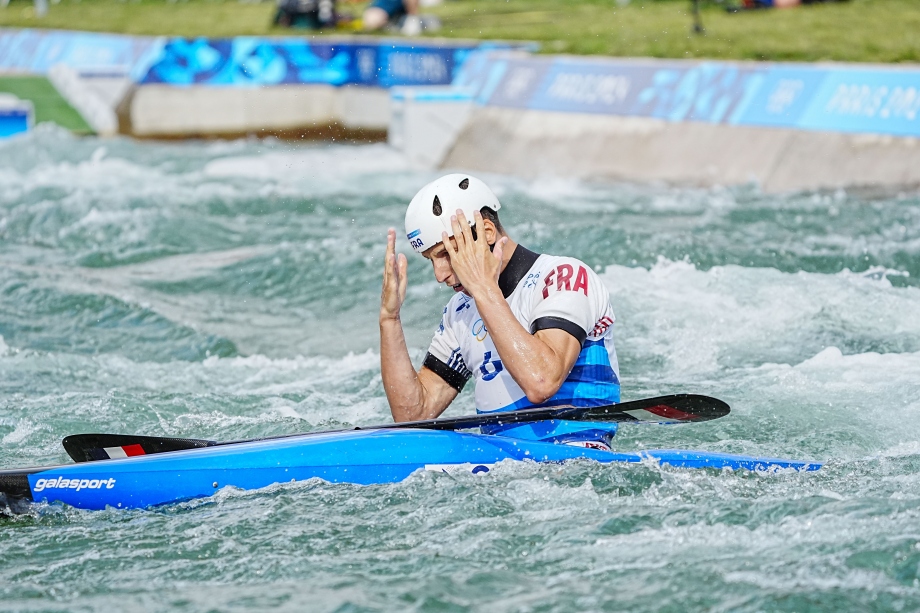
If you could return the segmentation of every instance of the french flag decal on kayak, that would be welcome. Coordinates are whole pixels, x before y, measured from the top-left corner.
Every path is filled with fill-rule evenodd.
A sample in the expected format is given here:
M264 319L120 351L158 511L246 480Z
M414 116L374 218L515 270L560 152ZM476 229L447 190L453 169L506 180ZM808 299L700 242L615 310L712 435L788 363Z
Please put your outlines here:
M135 456L146 455L146 453L140 444L100 448L90 450L90 454L94 460L117 459Z

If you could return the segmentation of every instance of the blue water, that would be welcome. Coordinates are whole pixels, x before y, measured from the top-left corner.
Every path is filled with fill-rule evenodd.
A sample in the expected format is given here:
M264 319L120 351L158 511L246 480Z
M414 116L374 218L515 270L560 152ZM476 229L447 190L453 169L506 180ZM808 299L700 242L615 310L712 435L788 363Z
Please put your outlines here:
M0 525L0 609L14 611L180 610L381 611L912 611L920 608L920 196L841 192L764 195L754 186L705 190L519 179L485 175L503 201L502 218L512 237L534 250L580 257L600 272L613 298L624 400L680 391L710 394L730 402L733 414L719 421L685 426L623 426L616 449L676 447L826 461L820 473L756 474L633 466L503 464L487 475L416 474L404 483L365 487L305 481L247 493L224 488L211 498L151 510L90 512L46 504ZM82 138L44 127L0 146L0 469L68 462L59 440L70 433L101 431L232 439L385 422L390 418L380 381L376 324L385 229L400 225L408 199L437 174L415 169L386 146L299 146L271 141L166 144ZM402 245L410 260L410 291L403 320L413 357L420 362L450 290L437 286L423 260ZM460 415L475 409L467 389L447 414Z

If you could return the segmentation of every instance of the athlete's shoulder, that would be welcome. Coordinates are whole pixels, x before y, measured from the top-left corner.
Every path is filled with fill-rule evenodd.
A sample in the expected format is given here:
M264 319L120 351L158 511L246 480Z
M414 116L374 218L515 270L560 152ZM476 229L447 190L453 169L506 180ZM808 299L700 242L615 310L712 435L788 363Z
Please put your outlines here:
M585 263L577 258L569 256L559 255L541 254L534 267L543 270L549 270L558 266L561 264L567 264L575 266L584 266L587 270L591 270Z
M539 274L543 281L537 285L542 289L543 298L547 298L553 289L560 291L570 291L580 292L587 296L589 287L599 289L605 286L595 271L584 262L574 257L566 256L542 255L535 265L535 269L539 268Z

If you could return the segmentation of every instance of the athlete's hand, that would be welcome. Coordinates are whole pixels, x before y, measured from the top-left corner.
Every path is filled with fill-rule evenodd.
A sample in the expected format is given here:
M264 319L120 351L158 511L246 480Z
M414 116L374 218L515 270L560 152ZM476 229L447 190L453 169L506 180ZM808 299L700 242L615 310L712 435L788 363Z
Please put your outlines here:
M380 321L391 320L399 320L400 309L405 299L407 284L407 260L404 254L395 254L396 232L391 227L388 231L387 246L384 261L384 268L381 301Z
M478 210L474 214L477 238L473 239L471 228L462 211L458 210L451 218L451 223L454 234L455 244L448 239L446 232L442 232L442 240L449 257L451 267L462 285L474 298L479 291L491 285L496 285L502 268L503 249L508 237L501 237L495 244L491 251L487 240L482 216Z

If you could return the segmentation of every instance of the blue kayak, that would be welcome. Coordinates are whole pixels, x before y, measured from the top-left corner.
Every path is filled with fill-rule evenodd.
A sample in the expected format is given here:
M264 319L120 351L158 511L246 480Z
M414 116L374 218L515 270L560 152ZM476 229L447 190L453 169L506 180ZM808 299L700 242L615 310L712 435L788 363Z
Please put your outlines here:
M497 435L418 429L375 429L306 434L115 459L51 467L0 472L0 500L13 508L29 502L60 502L80 509L144 508L209 496L226 486L252 490L278 483L318 478L332 483L375 484L398 482L421 470L487 472L497 463L507 460L555 463L582 458L604 463L635 463L652 460L671 467L771 471L783 470L812 471L821 468L820 463L683 450L653 450L623 453Z

